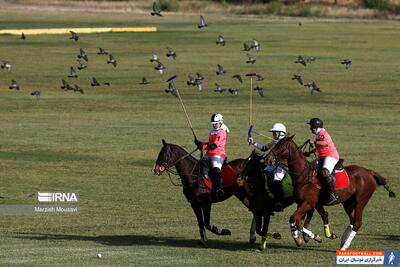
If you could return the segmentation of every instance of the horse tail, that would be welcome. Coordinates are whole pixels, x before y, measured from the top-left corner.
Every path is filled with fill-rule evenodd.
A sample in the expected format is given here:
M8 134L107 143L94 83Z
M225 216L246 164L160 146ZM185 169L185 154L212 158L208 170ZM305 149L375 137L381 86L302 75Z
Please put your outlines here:
M383 185L385 189L385 190L389 192L389 197L394 197L396 196L395 192L392 191L389 187L385 178L376 172L371 170L371 173L375 179L378 185Z

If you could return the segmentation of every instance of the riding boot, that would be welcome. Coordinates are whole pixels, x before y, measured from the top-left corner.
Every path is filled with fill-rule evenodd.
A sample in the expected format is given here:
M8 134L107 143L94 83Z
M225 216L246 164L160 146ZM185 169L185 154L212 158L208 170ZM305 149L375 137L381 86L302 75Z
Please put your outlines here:
M328 191L329 198L327 202L328 205L333 204L338 198L338 197L334 188L334 184L335 180L333 179L335 179L332 174L328 174L330 175L326 177L327 186L329 193Z
M223 178L220 170L218 170L220 169L215 167L211 169L212 177L215 187L215 195L217 200L221 200L224 198L223 183Z
M275 201L274 210L278 212L280 212L284 210L283 204L282 204L284 197L284 193L282 187L282 181L273 181L272 185L273 187L273 193L275 197Z

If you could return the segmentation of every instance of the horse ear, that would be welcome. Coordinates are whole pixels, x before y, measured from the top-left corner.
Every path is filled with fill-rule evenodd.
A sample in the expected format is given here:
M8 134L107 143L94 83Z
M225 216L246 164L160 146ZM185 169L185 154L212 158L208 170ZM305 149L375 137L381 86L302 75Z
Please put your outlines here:
M162 141L163 146L166 146L167 143L166 142L163 138Z
M295 133L294 135L288 137L289 140L293 140L294 136L295 138Z

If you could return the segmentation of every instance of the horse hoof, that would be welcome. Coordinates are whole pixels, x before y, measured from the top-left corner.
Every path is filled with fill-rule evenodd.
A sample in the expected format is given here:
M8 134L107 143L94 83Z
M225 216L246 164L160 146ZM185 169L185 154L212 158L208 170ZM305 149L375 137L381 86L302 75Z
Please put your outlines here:
M222 229L221 234L222 235L231 235L231 231L228 229Z
M280 233L274 233L273 236L273 238L277 240L281 240L281 238L282 238Z
M337 238L336 234L332 233L329 237L329 239L333 240Z
M261 244L260 244L257 249L258 252L261 252L265 250L266 248L266 246L265 246Z
M319 243L322 243L322 239L319 235L315 235L314 240Z
M250 236L249 243L250 244L254 244L256 241L256 236L252 236L251 238Z
M304 243L304 242L302 238L298 237L299 238L294 238L294 240L297 246L299 247L303 245Z
M311 239L310 236L305 233L303 233L303 239L305 243L308 243L310 240Z

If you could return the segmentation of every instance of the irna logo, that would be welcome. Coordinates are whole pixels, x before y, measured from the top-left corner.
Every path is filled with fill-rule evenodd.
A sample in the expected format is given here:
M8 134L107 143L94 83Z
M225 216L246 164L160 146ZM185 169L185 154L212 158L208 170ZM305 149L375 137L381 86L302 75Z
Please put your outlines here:
M52 192L48 192L42 193L44 192L38 192L38 201L41 202L78 202L78 198L76 193L72 193Z

